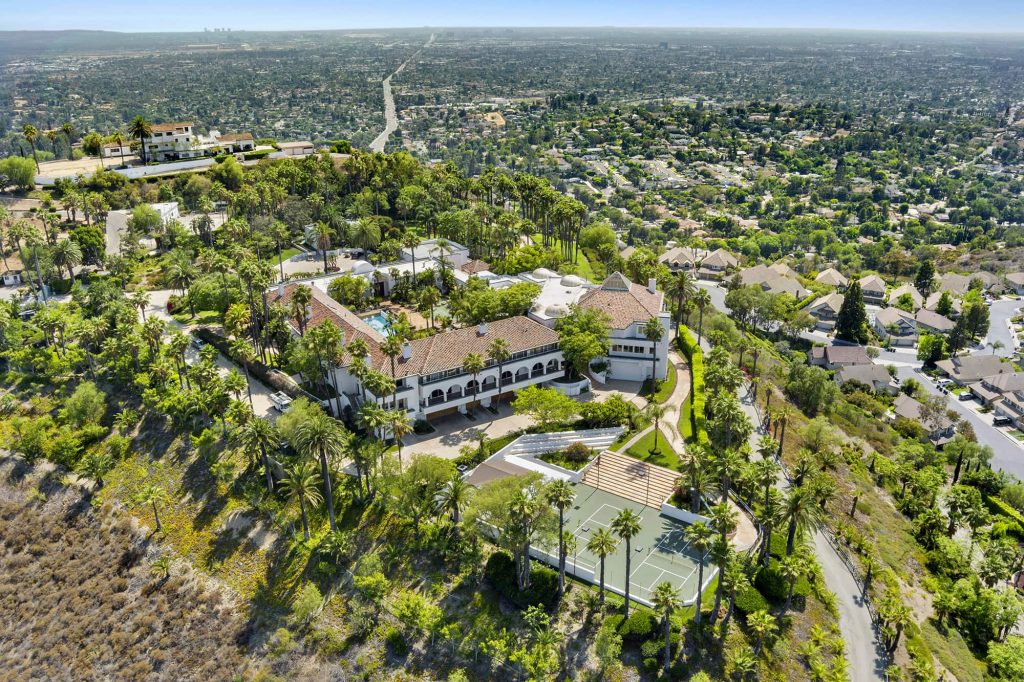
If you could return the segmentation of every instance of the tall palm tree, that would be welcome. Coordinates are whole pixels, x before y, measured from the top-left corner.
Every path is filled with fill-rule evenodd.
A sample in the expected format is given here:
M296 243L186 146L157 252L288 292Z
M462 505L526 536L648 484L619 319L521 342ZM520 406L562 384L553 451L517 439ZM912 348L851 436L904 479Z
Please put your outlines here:
M315 229L317 240L317 247L322 253L324 268L324 273L328 272L328 252L331 247L333 237L335 233L334 229L328 224L324 222L319 222L315 224Z
M157 533L162 532L162 525L159 514L159 509L158 505L169 501L169 497L167 492L163 487L156 485L150 485L141 491L137 498L137 503L145 505L151 505L154 517Z
M787 546L786 551L787 557L793 553L798 532L817 527L821 519L821 510L811 490L804 487L794 487L788 492L783 513L783 520L788 523Z
M124 159L124 148L125 138L123 134L120 130L116 130L109 137L109 141L117 145L119 149L119 154L121 161L121 166L125 166ZM102 157L102 149L101 151L101 159Z
M403 341L397 334L393 333L386 337L384 341L380 344L380 350L389 358L392 380L397 382L396 358L402 354L403 350ZM397 386L392 396L392 409L396 409L397 405Z
M498 395L495 402L499 401L502 393L502 377L504 364L511 356L510 348L507 341L503 338L494 338L487 348L487 359L498 365Z
M315 411L295 429L296 448L306 457L319 460L324 491L324 496L327 506L331 532L337 530L329 465L329 460L339 459L347 451L347 439L342 425L321 411Z
M310 537L306 505L317 506L322 502L322 497L318 489L322 482L314 463L309 461L299 461L286 469L285 476L280 485L290 501L298 501L304 534L304 538L307 542Z
M689 487L691 499L690 511L695 514L699 513L702 494L706 493L709 481L706 475L707 471L705 466L710 456L708 449L699 444L695 443L686 448L681 458L684 469L687 473L687 478L686 482Z
M664 337L664 329L661 324L660 320L656 317L652 317L643 325L642 332L647 340L652 343L651 354L652 369L651 374L650 393L652 397L657 391L657 362L658 358L657 347Z
M398 453L400 470L404 468L402 462L402 458L403 438L413 432L414 428L414 424L405 411L399 410L394 410L389 413L389 427L398 449Z
M25 124L23 127L22 134L25 140L29 142L32 150L33 157L36 167L37 172L39 172L39 164L36 147L36 142L38 138L38 130L32 124Z
M675 275L670 285L669 291L669 295L675 298L677 306L676 311L675 326L677 331L683 320L683 313L687 298L693 294L695 288L691 276L684 270L680 270Z
M777 481L781 470L780 465L769 455L766 459L762 453L762 458L753 463L754 479L757 484L763 488L764 492L764 502L767 506L770 492ZM769 452L774 452L775 442L769 438L770 442Z
M421 290L419 297L420 312L428 311L430 328L434 328L434 309L440 301L441 297L439 290L434 286L427 286Z
M686 539L698 553L698 582L694 618L695 624L700 627L702 616L701 611L702 607L703 577L706 556L714 541L715 531L704 522L697 522L687 527L684 532Z
M456 533L458 533L462 512L467 506L475 488L468 484L461 474L457 473L440 489L435 500L438 511L448 512L453 524Z
M767 567L770 561L772 533L776 526L782 522L784 511L782 496L777 490L771 489L759 511L758 517L764 533L764 540L762 544L762 557L763 565Z
M724 450L713 457L710 463L711 468L714 473L719 479L722 498L723 502L727 501L730 492L731 482L739 476L743 468L744 461L742 456L738 450Z
M51 249L50 252L51 259L55 267L66 269L69 276L69 281L74 282L74 267L82 263L82 252L80 246L75 242L70 239L65 239L57 242Z
M669 673L671 658L671 618L679 603L680 599L679 590L667 581L657 585L652 596L652 601L656 613L660 615L663 621L665 633L664 668L666 677Z
M288 306L289 315L295 322L299 329L300 336L304 336L311 309L311 304L313 295L311 287L304 285L298 285L292 293Z
M666 406L651 402L644 409L644 415L654 423L654 441L652 454L656 454L660 452L659 447L660 423L661 418L665 416L667 410Z
M238 430L236 438L239 444L247 453L252 463L259 461L263 463L268 490L272 493L274 489L274 484L271 465L268 452L277 447L280 440L280 435L274 424L267 420L259 417L253 417L245 422Z
M619 538L625 540L626 545L625 564L625 573L627 577L625 581L625 618L628 619L629 613L630 597L631 553L631 541L641 530L640 516L631 509L627 508L621 510L611 523L611 529L617 534Z
M788 585L787 598L783 605L781 613L784 614L788 611L791 604L795 589L795 584L807 571L807 563L804 557L797 553L783 558L779 565L779 570L782 577L786 579Z
M148 160L147 152L145 146L145 140L153 135L152 125L142 116L138 114L131 122L128 127L128 131L131 136L139 140L141 157L143 165L147 164Z
M74 132L74 126L69 122L65 122L61 127L61 131L66 138L68 146L68 158L69 160L73 157L72 148L72 139Z
M558 532L559 538L559 595L564 594L566 554L564 531L564 521L565 511L571 506L575 496L572 486L565 480L556 480L547 487L546 494L548 502L557 508L559 515L559 528Z
M605 561L607 556L615 551L618 542L612 532L606 528L601 528L591 535L586 546L587 550L598 557L600 565L599 580L599 603L603 607L605 600Z
M707 290L703 289L698 289L693 296L693 301L699 312L698 335L698 345L702 339L703 316L705 309L711 305L711 297Z
M475 403L479 389L478 375L486 366L486 362L481 354L475 353L470 353L465 356L463 363L463 370L473 376L473 403Z

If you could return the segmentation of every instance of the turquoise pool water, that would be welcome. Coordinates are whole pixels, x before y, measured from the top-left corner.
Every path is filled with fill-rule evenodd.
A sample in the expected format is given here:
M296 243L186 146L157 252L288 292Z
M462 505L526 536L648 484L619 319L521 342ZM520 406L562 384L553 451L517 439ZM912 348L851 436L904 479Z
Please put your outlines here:
M387 317L384 313L379 312L362 318L361 318L374 329L383 335L386 336L390 335L390 326Z

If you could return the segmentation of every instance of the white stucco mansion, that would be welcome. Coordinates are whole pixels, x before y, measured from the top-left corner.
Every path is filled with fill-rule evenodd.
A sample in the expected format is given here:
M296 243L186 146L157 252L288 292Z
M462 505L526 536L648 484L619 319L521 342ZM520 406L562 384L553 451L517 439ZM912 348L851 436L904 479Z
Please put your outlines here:
M453 330L405 342L401 355L395 358L395 374L397 408L406 410L412 419L427 419L457 412L466 412L470 402L488 406L500 396L507 396L510 392L557 378L563 374L563 357L558 345L558 334L552 329L525 316L516 316L476 326ZM383 335L318 288L312 287L313 296L307 329L328 322L338 327L346 345L359 337L366 342L372 352L366 363L391 377L391 359L382 352ZM505 340L511 357L500 366L489 360L486 368L475 378L462 369L467 354L476 353L487 359L488 348L497 337ZM344 408L355 411L360 403L364 392L358 381L350 372L347 360L334 372ZM298 285L290 284L273 290L268 295L268 301L287 304ZM390 408L391 396L375 396L367 391L366 397Z

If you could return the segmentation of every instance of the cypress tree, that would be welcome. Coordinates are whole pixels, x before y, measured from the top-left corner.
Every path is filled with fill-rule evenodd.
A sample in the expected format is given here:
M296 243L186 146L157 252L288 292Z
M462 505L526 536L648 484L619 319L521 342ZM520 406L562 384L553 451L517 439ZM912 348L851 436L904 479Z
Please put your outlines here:
M845 297L837 318L836 327L836 338L842 340L864 344L868 341L867 320L861 288L859 281L854 281L846 292Z

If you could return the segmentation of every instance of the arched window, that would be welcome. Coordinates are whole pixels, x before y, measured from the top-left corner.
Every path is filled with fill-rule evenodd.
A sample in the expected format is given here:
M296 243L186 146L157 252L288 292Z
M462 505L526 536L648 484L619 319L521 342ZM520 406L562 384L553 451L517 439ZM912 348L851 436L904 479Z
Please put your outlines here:
M472 379L466 384L465 392L467 395L472 394L479 391L479 383L476 379Z
M554 372L559 369L558 364L558 359L550 359L547 364L547 372Z
M447 396L449 400L463 396L461 387L457 386L451 386L447 392Z
M482 386L482 390L485 391L493 390L496 386L497 382L495 376L489 376L484 379Z
M506 385L513 382L513 374L507 370L502 372L501 377L501 381L502 385Z
M434 389L431 393L428 399L428 405L434 405L439 404L445 400L445 396L444 392L440 389Z
M516 371L515 380L517 382L527 379L530 375L529 370L525 367L521 367Z
M533 365L532 370L532 377L542 376L544 372L544 367L542 363L538 362Z

